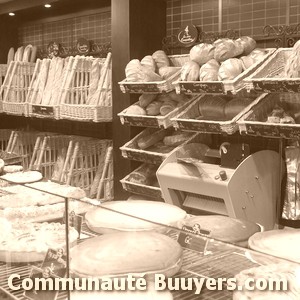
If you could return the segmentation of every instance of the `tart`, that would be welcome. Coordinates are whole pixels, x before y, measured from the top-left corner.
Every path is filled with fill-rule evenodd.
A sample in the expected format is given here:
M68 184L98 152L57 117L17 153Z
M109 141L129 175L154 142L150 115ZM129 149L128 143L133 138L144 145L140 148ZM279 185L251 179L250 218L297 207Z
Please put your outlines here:
M102 278L113 277L125 277L129 274L138 277L146 276L151 279L154 277L154 274L163 274L166 276L173 276L180 270L182 262L182 248L176 241L164 235L154 232L122 232L103 235L89 239L71 249L71 255L70 270L75 276L84 277Z
M178 222L183 220L187 215L185 211L178 207L170 204L155 201L135 200L128 200L126 201L113 201L105 203L96 209L93 209L87 212L85 217L88 227L93 231L100 233L109 233L121 231L151 231L153 230L163 232L167 231L168 228L159 224L162 224L176 227ZM145 220L151 221L149 222L143 220Z
M254 250L281 258L286 259L300 263L300 254L299 250L300 240L300 230L294 229L296 230L290 229L292 230L273 230L254 234L249 240L249 247Z
M8 230L5 236L0 236L0 261L19 263L42 261L44 258L49 248L55 249L64 248L66 239L65 228L65 224L55 223L13 223L10 229L7 225ZM78 237L78 233L74 228L70 227L69 236L70 244L74 243Z
M249 300L253 299L266 300L272 299L285 300L296 300L300 299L300 285L299 281L300 267L295 264L287 263L281 263L277 264L273 264L251 268L251 269L244 270L235 276L238 286L242 287L242 290L236 290L233 294L233 300ZM255 286L255 281L265 279L271 282L274 280L282 280L287 281L288 285L288 291L262 290L264 291L256 289L252 290L246 290L245 285L246 281L250 279L254 279L253 286Z
M210 237L224 242L234 244L239 246L248 247L248 239L254 234L261 231L260 226L255 223L250 222L245 220L235 219L226 216L216 215L205 215L201 216L196 216L185 219L182 223L187 226L192 227L196 224L199 224L201 229L208 230L211 232Z
M26 183L30 183L38 181L42 179L43 177L41 173L37 171L24 171L26 172L22 172L8 173L0 177L2 179L9 181L9 182L22 184Z

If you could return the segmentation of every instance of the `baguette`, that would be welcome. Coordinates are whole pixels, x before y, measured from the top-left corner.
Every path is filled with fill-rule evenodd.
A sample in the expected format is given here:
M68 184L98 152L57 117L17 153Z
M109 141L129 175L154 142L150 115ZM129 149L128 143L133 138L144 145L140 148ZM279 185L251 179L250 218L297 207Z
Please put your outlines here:
M32 44L31 46L30 44L26 46L23 54L22 61L25 62L29 62L30 60L32 49Z
M30 60L31 64L32 63L36 62L37 56L37 46L32 46Z
M14 52L15 54L14 49L12 46L9 50L7 60L7 64L9 65L12 60L13 62L14 58Z
M161 131L157 131L147 136L143 137L142 137L137 141L138 147L141 149L146 149L155 144L161 140L166 136L168 131L166 130L159 130Z

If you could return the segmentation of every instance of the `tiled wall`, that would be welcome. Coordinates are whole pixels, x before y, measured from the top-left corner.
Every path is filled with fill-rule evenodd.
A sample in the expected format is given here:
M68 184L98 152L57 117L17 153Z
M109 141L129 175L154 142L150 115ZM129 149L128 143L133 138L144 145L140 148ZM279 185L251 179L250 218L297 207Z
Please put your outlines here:
M38 22L31 24L26 24L19 28L18 37L19 45L23 45L32 44L37 46L40 48L45 49L51 41L56 41L66 47L74 47L78 38L84 37L89 40L93 40L95 43L100 44L106 43L111 41L111 15L110 11L90 15L74 17L50 22Z
M286 25L286 7L289 1L285 0L222 0L223 5L222 14L222 20L221 27L223 32L229 29L239 30L242 35L249 35L253 36L262 35L262 28L266 25ZM200 26L204 32L217 32L219 27L218 8L219 0L167 0L167 35L176 35L179 29L183 25L189 23ZM300 0L290 0L290 5L289 24L296 24L300 22Z

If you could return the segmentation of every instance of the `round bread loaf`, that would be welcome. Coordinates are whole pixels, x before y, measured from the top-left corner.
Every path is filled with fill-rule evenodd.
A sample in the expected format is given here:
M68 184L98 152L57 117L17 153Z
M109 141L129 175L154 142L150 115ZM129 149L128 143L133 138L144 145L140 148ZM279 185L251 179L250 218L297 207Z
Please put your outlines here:
M200 115L208 119L219 120L223 120L225 117L225 106L227 102L223 97L219 96L209 96L205 98L204 98L199 101L199 111Z
M99 208L88 211L85 216L86 222L90 229L98 233L112 233L118 231L150 231L152 230L164 232L169 229L158 224L172 225L176 226L178 222L186 217L186 212L179 207L165 203L153 201L138 200L129 201L113 201L105 203ZM133 216L158 223L156 224L135 218ZM128 214L130 216L124 215L124 214ZM123 213L123 214L117 213L119 212Z
M147 282L147 289L144 291L140 290L130 291L131 290L122 291L75 291L71 293L71 300L129 300L172 300L173 298L172 294L168 290L162 291L156 291L153 282Z
M254 250L271 255L300 263L300 254L299 250L300 240L300 230L272 230L270 231L262 232L254 234L249 240L249 247Z
M257 232L261 231L260 226L254 223L245 220L235 219L229 217L218 215L204 215L202 216L197 216L189 218L183 220L183 225L186 225L192 227L196 224L199 224L201 228L211 231L211 237L224 242L235 244L240 246L247 247L249 237Z
M254 100L250 98L235 98L227 103L225 106L225 116L227 120L231 120L232 119L245 109L245 108Z
M126 277L130 274L135 277L141 277L146 276L146 278L152 280L155 274L162 274L168 277L175 275L180 270L182 262L182 248L176 241L167 236L153 232L123 232L99 236L87 240L71 249L71 256L70 269L73 275L81 277L106 278Z

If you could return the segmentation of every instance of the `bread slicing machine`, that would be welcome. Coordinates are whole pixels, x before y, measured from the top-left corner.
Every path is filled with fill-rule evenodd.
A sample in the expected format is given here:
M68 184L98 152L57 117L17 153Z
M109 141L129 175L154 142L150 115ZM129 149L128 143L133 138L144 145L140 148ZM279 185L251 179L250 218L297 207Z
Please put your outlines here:
M200 144L191 144L184 146L179 150L173 153L162 163L157 172L157 176L165 202L186 208L198 209L201 213L226 215L233 218L237 218L251 221L263 226L265 230L270 230L274 228L276 217L276 204L280 197L280 184L281 180L280 171L280 157L278 153L274 151L268 150L259 151L252 154L248 153L245 157L241 157L240 161L236 160L236 164L234 168L228 167L226 163L222 163L222 152L220 149L221 155L221 165L219 160L207 159L203 158L209 152L204 144L205 155L202 154L201 159L191 159L191 150L183 147L186 147L198 146L198 153ZM224 153L230 152L230 143L228 148ZM181 159L184 154L187 159Z

